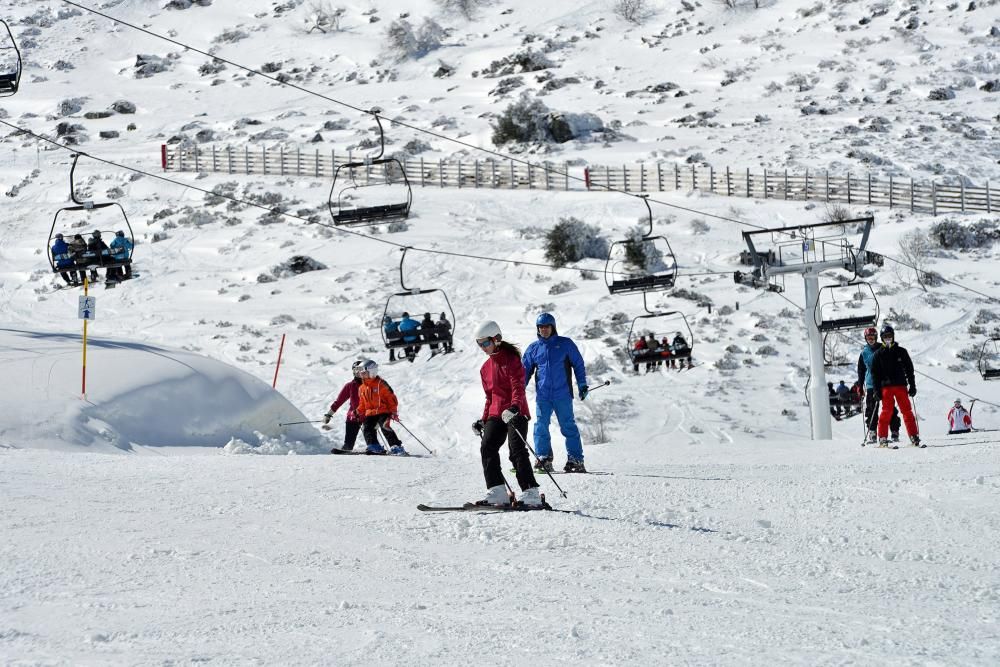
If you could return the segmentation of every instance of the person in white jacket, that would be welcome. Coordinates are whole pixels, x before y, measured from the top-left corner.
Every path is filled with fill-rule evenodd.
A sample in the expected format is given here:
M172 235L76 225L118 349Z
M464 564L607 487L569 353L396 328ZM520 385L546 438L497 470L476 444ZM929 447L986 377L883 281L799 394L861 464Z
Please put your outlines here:
M959 434L971 432L972 428L971 409L974 406L975 398L970 405L970 409L968 412L962 405L961 399L956 399L952 407L949 411L947 417L950 427L949 434Z

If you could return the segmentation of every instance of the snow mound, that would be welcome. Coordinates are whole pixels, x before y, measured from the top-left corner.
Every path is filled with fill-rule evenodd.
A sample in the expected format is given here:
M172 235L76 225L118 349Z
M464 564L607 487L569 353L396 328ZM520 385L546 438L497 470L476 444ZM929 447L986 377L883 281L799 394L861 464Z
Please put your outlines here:
M81 398L82 340L78 335L28 330L0 329L0 347L16 353L6 354L0 362L6 377L19 379L0 390L0 399L5 417L0 428L0 441L17 447L32 446L60 449L84 447L110 451L131 449L135 446L221 446L235 442L258 442L272 453L318 451L320 436L305 425L282 427L278 423L305 421L301 412L264 382L230 365L189 352L146 344L95 338L88 339L86 399Z

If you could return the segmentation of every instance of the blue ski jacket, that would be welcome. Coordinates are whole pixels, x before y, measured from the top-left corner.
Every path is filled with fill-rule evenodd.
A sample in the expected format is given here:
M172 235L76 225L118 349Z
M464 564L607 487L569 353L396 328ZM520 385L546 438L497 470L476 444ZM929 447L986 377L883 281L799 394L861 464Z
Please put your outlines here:
M865 344L862 349L858 360L857 369L858 383L863 385L868 390L874 389L874 382L872 376L871 370L875 354L882 345L877 343L875 345Z
M523 354L522 361L525 371L525 386L529 383L534 374L536 385L536 400L554 401L572 399L573 393L572 373L575 372L578 389L587 385L585 364L582 356L574 342L569 338L553 334L547 339L540 337L529 345Z

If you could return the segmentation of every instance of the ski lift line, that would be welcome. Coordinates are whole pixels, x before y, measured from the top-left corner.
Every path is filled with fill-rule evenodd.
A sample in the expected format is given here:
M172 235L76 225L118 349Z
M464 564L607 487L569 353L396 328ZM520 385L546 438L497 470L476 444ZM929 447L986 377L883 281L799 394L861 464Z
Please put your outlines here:
M380 114L373 109L364 109L276 77L217 55L212 54L185 43L165 36L70 0L60 0L64 3L164 41L224 63L282 85L361 113L383 118L396 125L502 159L581 183L586 183L587 179L554 169L544 164L539 164L479 146ZM647 194L644 198L653 203L690 213L759 229L765 229L763 226L651 198ZM606 185L601 185L603 190L631 197L642 197L644 196Z
M944 282L986 298L989 301L1000 301L996 296L992 296L979 291L952 280L946 278L935 273L936 278ZM924 275L930 275L931 272L921 270L914 266L888 255L875 250L869 250L880 255L884 258L913 270Z

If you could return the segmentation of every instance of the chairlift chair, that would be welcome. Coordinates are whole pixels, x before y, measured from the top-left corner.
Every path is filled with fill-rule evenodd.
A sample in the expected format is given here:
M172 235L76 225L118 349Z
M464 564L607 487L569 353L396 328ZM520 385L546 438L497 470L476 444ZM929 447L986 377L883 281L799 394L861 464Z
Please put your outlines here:
M1000 379L1000 366L997 360L1000 356L1000 335L993 335L983 343L978 362L978 367L981 375L984 380L991 380Z
M820 288L814 312L815 322L820 331L825 333L837 331L861 329L877 325L879 315L879 305L873 289L869 283L857 279L842 285L828 285Z
M0 35L0 73L0 97L12 96L18 92L22 69L22 60L19 49L7 23L0 19L0 23L7 35L8 40L3 40L1 32Z
M47 243L47 257L52 270L55 274L82 272L88 270L95 272L97 268L112 269L120 269L131 265L135 245L134 234L124 208L117 202L109 202L95 203L91 201L82 201L75 195L74 176L79 154L74 154L70 172L70 193L74 205L61 208L54 215ZM89 234L98 230L104 238L112 239L118 230L125 231L131 247L125 259L114 259L109 250L97 256L91 250L74 257L55 257L52 248L57 233L63 234L64 238L71 238L76 234ZM111 229L97 229L82 223L72 228L64 222L60 224L60 219L63 214L85 212L88 217L91 212L116 208L125 227L118 225ZM117 221L119 215L111 214Z
M446 293L441 288L430 288L424 289L407 287L404 282L403 265L408 248L403 248L399 268L401 290L389 296L386 301L379 327L386 349L397 349L428 344L445 344L450 349L453 345L454 329L456 325L454 312ZM433 314L445 312L450 316L451 328L438 326L433 329L418 329L412 334L396 331L387 334L385 326L387 318L395 321L404 312L418 313L429 312ZM404 304L412 303L423 308L417 309ZM433 303L435 308L429 307L428 303ZM437 295L427 299L427 295Z
M605 269L605 281L610 294L625 294L661 291L671 289L675 284L678 270L676 258L666 237L653 235L653 217L647 194L642 197L647 209L649 229L641 238L615 241L611 245Z
M339 226L362 226L379 224L408 218L412 202L412 189L402 163L394 157L384 157L384 131L376 108L370 112L377 122L380 138L380 148L378 154L373 157L345 163L336 167L328 201L328 206L334 223ZM373 203L372 198L363 195L390 188L396 197L388 202ZM355 176L356 169L363 169L365 173L364 180L360 182ZM402 187L395 184L400 178L405 189L405 200L402 194ZM372 182L374 176L378 182Z
M690 363L694 347L694 336L685 315L679 311L653 311L649 309L644 292L643 298L645 313L634 318L629 329L626 352L633 364L662 362L671 359L688 359ZM636 350L635 346L640 338L647 338L651 333L658 344L664 337L672 342L679 333L687 344L687 349L679 351L672 348L669 352L663 349L653 350Z

